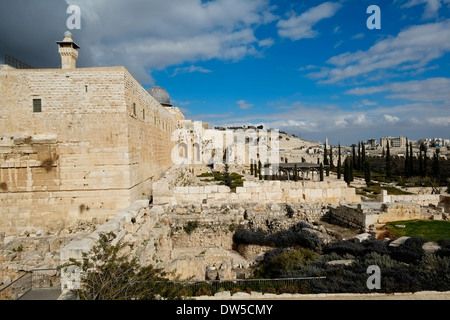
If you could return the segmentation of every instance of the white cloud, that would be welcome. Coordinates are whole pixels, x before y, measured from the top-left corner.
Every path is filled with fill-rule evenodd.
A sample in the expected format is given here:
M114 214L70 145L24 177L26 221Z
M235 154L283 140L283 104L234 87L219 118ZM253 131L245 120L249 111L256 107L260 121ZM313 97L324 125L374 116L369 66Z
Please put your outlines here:
M205 68L192 65L191 66L182 68L176 68L172 76L175 76L179 74L190 73L198 72L201 73L210 73L213 71L211 70L205 69Z
M318 32L312 28L323 19L331 18L342 6L340 3L326 2L310 9L299 16L295 14L286 20L280 20L277 25L279 37L288 38L294 41L306 38L315 38L318 34Z
M427 121L430 125L437 126L442 126L449 127L450 125L450 116L446 116L448 117L435 117L427 119Z
M425 4L425 10L423 16L424 19L437 17L438 13L438 12L442 6L442 1L440 0L409 0L407 3L402 6L402 8L408 8L419 5ZM448 0L444 0L444 2L448 2Z
M258 45L261 47L270 47L274 44L274 40L271 38L266 38L268 39L264 39L260 41L259 41Z
M253 104L250 104L248 103L244 100L240 100L238 101L237 102L237 103L240 109L246 110L252 108L253 106Z
M442 22L413 26L401 31L397 36L381 40L366 51L347 52L330 58L327 63L335 67L325 67L317 72L310 73L309 77L315 79L320 79L325 83L334 83L363 76L369 78L378 72L385 72L395 70L400 74L418 70L424 67L432 61L441 57L450 51L450 19Z
M198 0L131 0L125 1L91 0L67 0L68 3L80 6L83 20L80 32L91 53L94 61L99 65L124 65L140 82L151 83L147 70L159 70L167 67L213 59L236 61L258 53L256 48L261 40L267 46L270 41L257 39L254 31L261 25L270 22L277 18L271 12L275 9L269 5L269 0L214 0L205 2ZM134 17L131 19L124 19L120 17Z
M364 33L361 33L357 34L351 37L353 38L350 39L354 40L361 39L365 37L365 34Z
M400 118L391 115L385 114L384 117L383 117L386 122L390 124L395 124L399 122L400 120Z
M387 97L393 99L400 99L412 101L450 101L450 78L429 78L422 80L415 80L403 82L396 82L381 86L359 87L347 91L346 94L362 96L385 92L391 92Z

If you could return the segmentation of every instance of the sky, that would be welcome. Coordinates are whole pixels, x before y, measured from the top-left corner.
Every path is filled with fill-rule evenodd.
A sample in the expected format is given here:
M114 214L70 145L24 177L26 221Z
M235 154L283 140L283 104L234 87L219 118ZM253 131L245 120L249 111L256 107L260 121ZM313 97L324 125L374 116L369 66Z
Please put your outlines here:
M212 126L260 125L290 133L311 141L323 141L328 138L329 143L346 145L387 136L405 136L412 140L439 137L450 139L450 0L338 0L332 1L258 0L14 0L0 0L0 63L6 53L39 68L59 68L60 60L55 42L61 40L73 12L66 12L70 4L80 7L80 28L71 30L77 43L81 47L77 67L125 66L146 90L157 84L167 90L174 105L180 107L188 119L207 122ZM379 17L367 8L373 5L380 7ZM379 23L379 28L368 28Z

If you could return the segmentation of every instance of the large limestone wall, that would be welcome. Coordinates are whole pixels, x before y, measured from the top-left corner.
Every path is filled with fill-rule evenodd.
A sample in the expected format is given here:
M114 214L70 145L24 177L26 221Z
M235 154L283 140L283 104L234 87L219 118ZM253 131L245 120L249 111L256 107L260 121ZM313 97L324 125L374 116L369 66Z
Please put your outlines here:
M342 224L347 226L369 230L370 226L376 224L381 224L396 221L404 221L420 219L421 220L426 220L432 218L437 211L425 209L416 203L405 202L403 203L376 203L352 204L330 208L329 220L334 223Z
M261 181L257 182L245 181L243 187L236 188L236 192L231 192L230 188L226 186L216 185L205 186L171 187L169 183L162 180L156 183L154 187L154 204L182 204L197 203L212 204L253 202L257 201L261 203L304 203L325 202L329 204L337 204L341 202L357 202L361 201L360 197L356 195L354 188L348 188L345 182L339 181L313 182L293 182L271 181Z
M440 194L424 194L402 195L388 195L386 190L382 190L382 194L377 196L377 200L384 203L407 202L421 205L422 206L426 206L430 205L438 206L440 199Z
M0 77L0 232L15 234L31 228L54 229L81 220L89 220L95 217L107 217L130 205L134 200L148 198L151 192L152 184L171 165L170 148L170 130L176 126L175 116L160 105L141 87L123 67L106 68L25 70L2 68ZM42 99L42 113L33 113L33 99ZM133 108L134 102L136 106L136 117ZM143 120L144 110L147 116Z
M169 169L172 164L171 152L176 143L171 140L172 132L176 130L178 125L177 116L170 110L163 107L127 72L125 75L125 93L127 110L128 134L128 142L130 154L130 176L131 198L133 200L148 198L152 191L153 183L159 179L162 173Z

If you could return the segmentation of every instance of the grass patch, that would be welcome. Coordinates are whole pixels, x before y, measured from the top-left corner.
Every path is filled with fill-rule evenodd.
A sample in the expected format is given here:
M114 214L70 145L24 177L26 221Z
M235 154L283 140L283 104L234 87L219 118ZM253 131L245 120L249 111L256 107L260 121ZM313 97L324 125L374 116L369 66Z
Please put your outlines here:
M356 194L361 195L372 198L376 198L377 195L381 194L382 190L387 190L389 196L390 195L409 195L413 194L402 190L395 187L387 186L381 186L381 185L377 183L369 186L370 187L365 187L359 188L352 186L357 189L356 190Z
M432 220L428 221L424 220L413 220L411 221L401 221L391 222L386 224L387 229L398 237L405 236L414 237L412 236L417 236L421 237L430 241L437 241L443 239L450 239L450 221L436 221ZM404 225L407 226L403 229L394 227L397 225Z
M218 182L223 185L225 179L223 173L219 172L216 172L212 173L201 173L203 174L196 176L202 179L202 181L209 182ZM238 174L234 172L229 174L232 182L231 187L232 190L234 190L238 187L242 187L244 182L243 175Z

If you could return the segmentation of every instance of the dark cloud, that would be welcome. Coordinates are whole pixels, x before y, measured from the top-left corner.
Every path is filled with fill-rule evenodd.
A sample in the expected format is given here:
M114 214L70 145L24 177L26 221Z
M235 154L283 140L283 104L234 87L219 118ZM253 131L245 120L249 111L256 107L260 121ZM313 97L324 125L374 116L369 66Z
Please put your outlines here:
M60 66L60 57L57 50L57 46L55 42L62 40L63 35L67 28L66 23L69 16L67 13L68 4L63 0L2 0L0 3L0 62L3 62L4 55L7 54L19 59L31 65L36 68L55 68ZM92 62L88 54L80 54L78 65L83 66L89 66ZM76 39L77 43L81 46L81 50L85 50L82 39ZM76 37L78 31L74 29L73 33Z

